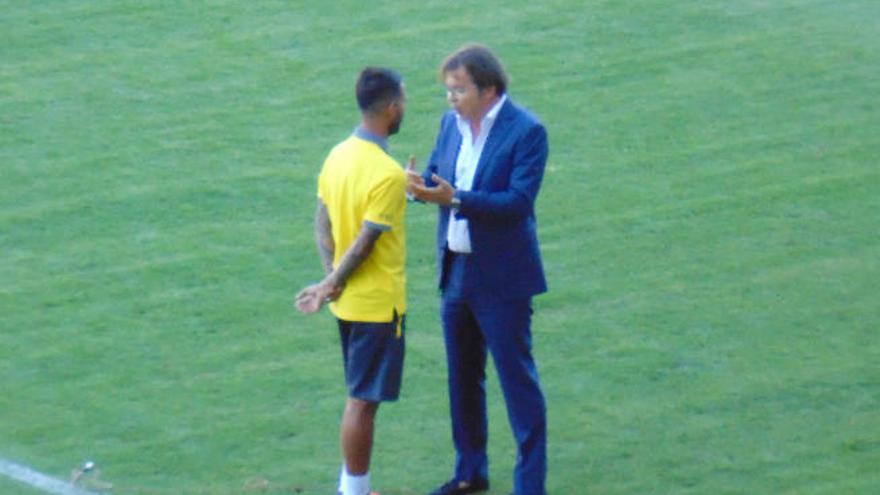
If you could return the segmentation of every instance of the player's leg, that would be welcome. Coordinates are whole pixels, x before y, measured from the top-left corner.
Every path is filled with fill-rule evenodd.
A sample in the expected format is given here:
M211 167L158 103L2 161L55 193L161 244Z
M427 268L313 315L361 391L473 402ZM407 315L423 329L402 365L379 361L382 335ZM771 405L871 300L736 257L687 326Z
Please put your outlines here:
M379 403L375 402L369 402L354 398L348 398L344 412L341 427L340 438L344 461L343 470L340 477L339 492L343 495L367 495L370 488L369 470L373 440L375 418Z
M340 492L344 495L365 495L369 489L369 471L375 420L380 401L397 401L401 384L405 346L404 331L404 319L394 314L388 323L340 322L340 334L344 358L346 382L349 391L340 431L340 439L344 460L344 464L340 480Z
M378 402L371 402L349 397L346 403L341 426L341 444L343 455L348 473L355 476L366 474L369 469L371 451L373 442L374 422L378 406Z

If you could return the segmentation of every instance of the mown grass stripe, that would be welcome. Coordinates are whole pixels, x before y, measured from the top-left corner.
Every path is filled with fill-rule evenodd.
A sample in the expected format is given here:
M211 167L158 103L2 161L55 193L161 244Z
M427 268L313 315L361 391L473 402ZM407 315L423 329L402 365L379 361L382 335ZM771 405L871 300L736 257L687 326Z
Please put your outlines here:
M81 489L70 483L61 481L53 478L27 467L5 459L0 458L0 474L17 481L28 485L44 492L59 495L97 495L96 493Z

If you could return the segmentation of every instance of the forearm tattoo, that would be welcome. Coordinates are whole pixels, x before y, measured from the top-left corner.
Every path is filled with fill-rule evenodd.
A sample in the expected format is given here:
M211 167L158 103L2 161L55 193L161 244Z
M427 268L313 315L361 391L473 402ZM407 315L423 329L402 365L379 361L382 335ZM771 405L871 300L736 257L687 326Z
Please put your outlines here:
M336 286L343 285L364 260L368 258L374 246L382 231L364 224L361 230L353 245L349 248L340 261L339 265L333 273L334 281Z
M332 234L332 225L325 205L319 200L316 210L315 217L315 237L319 256L326 275L333 271L333 261L335 253L335 245Z

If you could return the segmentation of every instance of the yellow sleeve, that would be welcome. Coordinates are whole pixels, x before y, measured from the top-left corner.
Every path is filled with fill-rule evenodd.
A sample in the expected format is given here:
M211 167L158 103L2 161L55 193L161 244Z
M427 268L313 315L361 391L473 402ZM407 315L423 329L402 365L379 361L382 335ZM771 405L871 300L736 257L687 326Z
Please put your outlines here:
M364 217L365 221L387 227L391 229L403 224L406 204L406 177L402 169L397 169L391 174L385 176L376 182L375 186L371 189Z

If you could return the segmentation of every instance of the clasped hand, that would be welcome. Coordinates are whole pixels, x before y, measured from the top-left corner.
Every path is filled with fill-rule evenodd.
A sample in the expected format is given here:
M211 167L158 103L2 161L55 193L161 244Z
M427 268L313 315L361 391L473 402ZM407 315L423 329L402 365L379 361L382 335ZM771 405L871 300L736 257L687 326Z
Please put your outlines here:
M326 303L338 299L345 286L338 286L331 283L326 279L321 282L306 287L298 293L294 302L295 307L301 312L305 314L311 314L317 312Z

